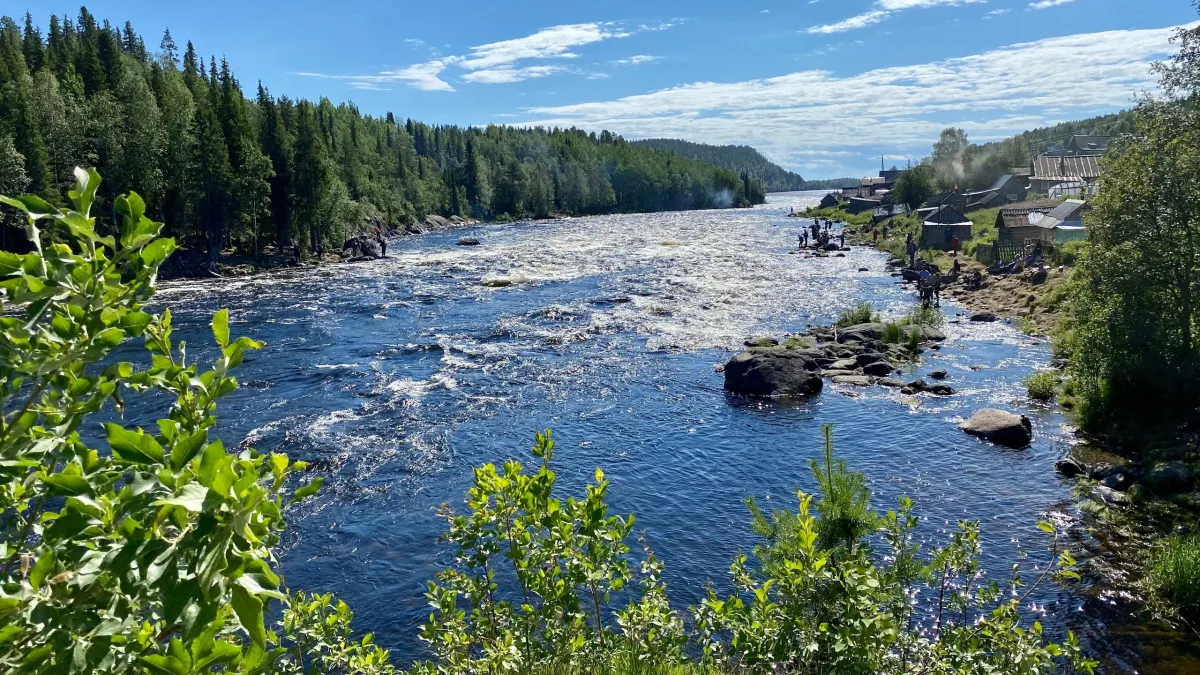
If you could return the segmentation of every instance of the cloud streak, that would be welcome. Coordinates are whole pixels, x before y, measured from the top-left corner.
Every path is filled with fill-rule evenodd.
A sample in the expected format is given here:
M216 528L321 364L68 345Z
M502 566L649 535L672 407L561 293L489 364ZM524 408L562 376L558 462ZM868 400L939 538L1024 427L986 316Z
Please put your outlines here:
M856 30L880 23L896 13L912 9L942 6L958 6L972 4L984 4L988 0L877 0L870 11L830 24L813 26L804 31L810 34L832 34Z
M1040 10L1068 4L1076 0L1038 0L1040 1L1030 3L1029 8L1033 10Z
M1109 112L1128 105L1134 95L1155 86L1148 65L1175 52L1169 41L1176 28L1081 34L1017 44L976 55L921 64L881 68L843 77L821 70L800 71L776 77L735 82L698 82L614 100L527 109L527 124L611 130L630 137L675 137L720 144L751 143L785 165L800 166L817 151L843 151L855 154L902 153L919 147L925 153L929 142L944 126L962 126L977 140L998 139L1027 129L1082 116ZM1071 72L1074 84L1066 94L1060 85L1062 72Z
M579 57L575 49L606 40L625 38L637 33L666 31L682 24L687 20L679 18L664 22L640 25L635 29L626 29L620 22L597 22L558 25L542 29L528 36L473 46L466 55L441 57L402 68L361 75L338 75L310 72L296 73L301 76L346 81L352 88L369 91L387 90L382 85L386 83L402 83L417 90L451 92L456 90L442 75L449 67L462 71L461 80L472 84L504 84L545 77L572 70L560 64ZM612 65L638 65L658 58L644 55L636 55L616 62ZM425 42L411 37L404 41L414 47L424 46ZM528 61L556 61L561 63L522 65Z

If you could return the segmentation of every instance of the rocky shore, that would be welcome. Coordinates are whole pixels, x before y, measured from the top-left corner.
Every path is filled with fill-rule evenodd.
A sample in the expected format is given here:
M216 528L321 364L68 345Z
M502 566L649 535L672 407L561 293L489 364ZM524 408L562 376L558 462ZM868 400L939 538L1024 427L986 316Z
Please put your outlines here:
M318 255L302 258L294 246L280 250L273 246L265 246L257 257L231 250L223 253L214 265L208 254L196 248L184 247L174 253L160 271L160 278L164 280L187 278L228 277L243 277L280 268L358 262L385 257L387 244L402 238L450 228L478 224L477 220L456 216L446 217L431 215L418 222L410 223L400 228L391 227L379 218L370 219L365 223L362 233L346 240L340 250L323 252Z

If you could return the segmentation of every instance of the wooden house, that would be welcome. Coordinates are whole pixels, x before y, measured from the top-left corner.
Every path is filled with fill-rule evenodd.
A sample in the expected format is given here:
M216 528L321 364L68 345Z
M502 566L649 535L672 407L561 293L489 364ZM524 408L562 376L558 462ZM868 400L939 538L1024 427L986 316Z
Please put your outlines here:
M997 216L996 225L998 232L998 240L1002 243L1022 243L1028 239L1043 239L1043 230L1036 225L1058 205L1055 200L1042 200L1016 203L1001 209Z
M819 204L820 208L831 208L838 205L839 201L835 193L827 193L821 200Z
M924 217L920 245L925 248L933 248L947 250L951 248L952 240L956 237L962 245L971 238L973 223L957 209L952 205L944 204L931 213Z

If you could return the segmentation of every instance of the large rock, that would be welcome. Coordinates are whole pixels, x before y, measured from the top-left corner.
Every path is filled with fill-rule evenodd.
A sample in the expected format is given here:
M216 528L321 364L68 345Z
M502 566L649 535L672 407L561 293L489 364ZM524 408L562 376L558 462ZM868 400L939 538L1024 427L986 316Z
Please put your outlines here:
M363 234L347 240L344 244L343 249L343 254L352 258L379 258L383 256L382 246L378 238L371 234Z
M931 372L927 375L931 378L937 380L941 380L945 379L949 376L947 371L943 369L939 369Z
M1091 497L1096 500L1110 506L1126 506L1132 503L1130 496L1124 493L1102 485L1098 485L1091 491Z
M428 215L423 224L425 230L443 229L455 225L450 220L438 215Z
M852 371L858 368L858 361L854 359L841 359L828 366L828 370L847 370Z
M960 427L964 432L990 441L997 444L1015 448L1022 448L1028 445L1032 439L1032 427L1030 421L1024 415L1017 415L997 409L981 409L973 414L970 419Z
M855 358L859 366L864 366L873 363L886 360L886 358L883 354L876 352L865 352L857 355Z
M897 369L892 364L885 361L878 361L863 366L863 372L867 375L883 377L888 376Z
M837 341L842 343L849 342L859 342L863 343L875 341L882 337L884 329L884 325L880 323L864 323L841 328L838 332Z
M1067 457L1057 461L1055 465L1055 470L1062 475L1068 478L1076 477L1084 473L1086 469L1082 463L1072 457Z
M938 383L931 386L927 389L927 392L933 395L942 396L950 396L954 395L955 391L951 386L943 383Z
M970 321L977 322L993 322L997 321L997 316L993 313L984 311L975 313L970 316Z
M460 246L476 246L480 245L480 241L476 238L472 237L463 237L458 240L457 245Z
M861 375L844 375L833 377L834 384L840 384L863 387L871 386L872 380L870 377Z
M1170 495L1190 491L1194 482L1194 475L1190 468L1182 462L1174 461L1156 465L1144 479L1145 485L1157 495Z
M813 372L818 368L816 361L810 356L798 350L790 350L784 347L754 347L732 358L725 366L725 388L733 392L757 396L812 396L820 393L824 384L819 375Z

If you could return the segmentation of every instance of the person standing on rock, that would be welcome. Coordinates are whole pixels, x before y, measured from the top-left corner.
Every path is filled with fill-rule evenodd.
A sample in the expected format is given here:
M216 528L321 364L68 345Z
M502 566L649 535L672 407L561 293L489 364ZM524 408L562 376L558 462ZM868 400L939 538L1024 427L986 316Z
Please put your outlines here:
M910 267L915 267L915 255L917 250L917 246L910 232L906 240L906 248L910 261Z
M877 245L880 234L880 232L878 228L873 229L873 243Z
M374 235L381 248L381 257L386 257L386 250L387 242L379 226L373 227Z
M845 248L846 229L845 231L844 227L840 234L840 246L841 248Z

